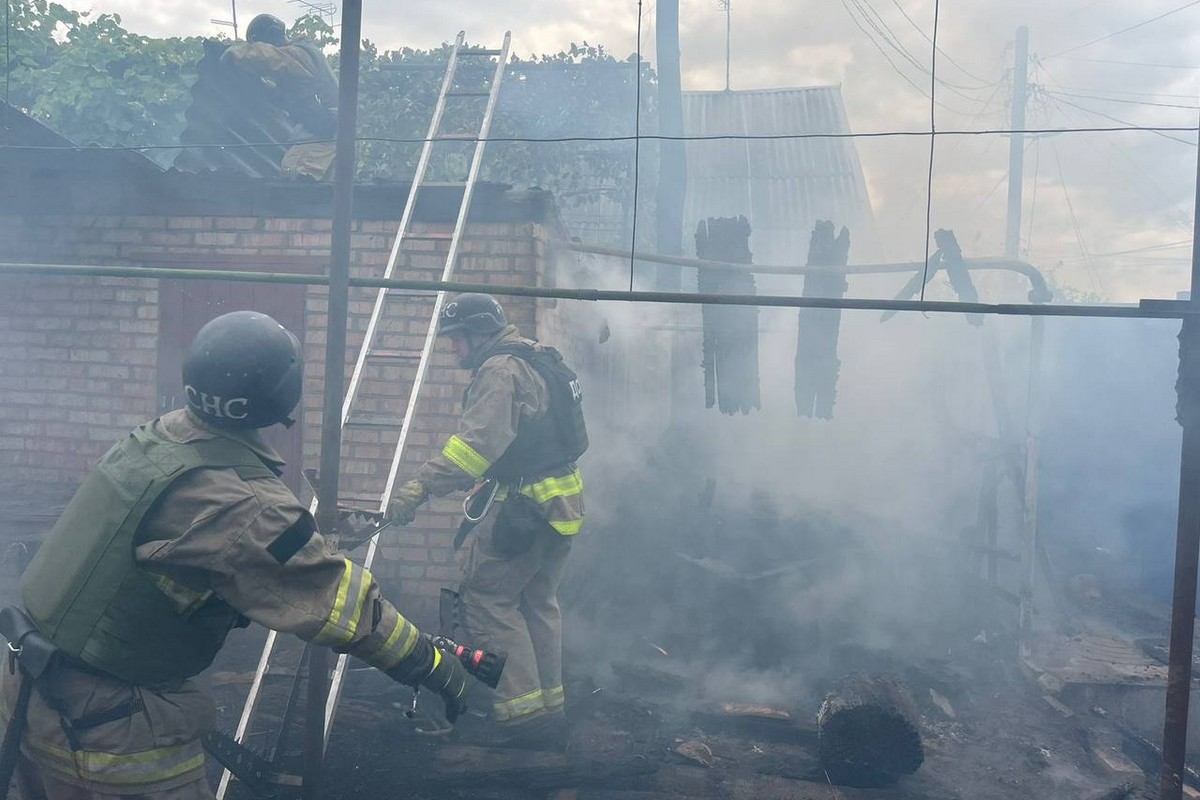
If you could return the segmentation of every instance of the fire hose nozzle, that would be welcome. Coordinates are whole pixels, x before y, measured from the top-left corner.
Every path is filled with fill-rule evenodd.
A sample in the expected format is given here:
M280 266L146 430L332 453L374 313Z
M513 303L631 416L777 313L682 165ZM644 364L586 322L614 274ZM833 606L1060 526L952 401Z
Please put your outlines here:
M432 638L433 645L445 653L457 658L469 674L493 689L497 687L506 662L506 654L491 652L481 649L464 646L444 636L437 636Z

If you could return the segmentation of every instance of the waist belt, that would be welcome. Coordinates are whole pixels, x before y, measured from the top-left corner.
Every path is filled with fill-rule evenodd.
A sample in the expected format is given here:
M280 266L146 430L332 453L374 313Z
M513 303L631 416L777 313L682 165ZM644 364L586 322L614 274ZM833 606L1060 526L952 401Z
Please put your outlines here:
M36 625L22 609L10 606L0 609L0 634L7 642L9 674L20 668L21 680L16 704L0 745L0 800L6 800L19 755L21 739L26 723L32 691L36 688L48 706L59 715L61 727L73 752L82 749L77 733L128 717L143 710L144 706L141 697L135 697L112 708L75 718L69 716L62 701L44 688L41 680L52 670L61 666L73 668L103 677L112 677L65 655L48 639L40 633Z

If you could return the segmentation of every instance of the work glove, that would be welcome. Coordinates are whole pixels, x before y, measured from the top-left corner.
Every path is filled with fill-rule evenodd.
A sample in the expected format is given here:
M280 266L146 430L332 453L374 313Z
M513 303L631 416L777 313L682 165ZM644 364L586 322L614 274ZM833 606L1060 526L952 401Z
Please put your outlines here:
M421 686L438 694L444 702L446 718L452 725L466 710L467 673L457 658L446 654L436 648L427 636L422 635L410 655L385 674L399 682L414 687Z
M389 522L397 525L404 526L412 522L415 518L417 509L428 497L428 489L418 480L414 479L405 483L395 492L390 500L386 517Z

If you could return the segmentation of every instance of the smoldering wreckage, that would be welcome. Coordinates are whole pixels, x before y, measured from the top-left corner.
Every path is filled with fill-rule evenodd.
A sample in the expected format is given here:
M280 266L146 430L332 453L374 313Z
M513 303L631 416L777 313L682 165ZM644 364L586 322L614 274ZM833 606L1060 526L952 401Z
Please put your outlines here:
M1017 345L987 335L970 337L994 418L970 456L973 494L952 504L934 536L835 497L824 505L776 480L746 481L748 471L785 471L755 460L750 440L782 441L795 461L833 459L793 428L835 424L865 351L854 337L865 329L828 307L789 312L796 335L789 413L780 415L778 316L751 306L704 305L697 315L620 313L509 297L507 311L567 353L583 384L593 444L583 463L589 475L589 522L559 593L565 618L561 686L569 723L533 748L493 742L486 685L496 689L512 655L465 641L463 598L446 586L420 625L438 658L459 663L475 677L456 725L448 726L438 703L384 674L341 658L332 668L302 641L235 626L202 681L217 702L216 732L206 735L209 780L221 797L581 798L612 800L851 798L1077 798L1099 800L1156 796L1168 654L1166 608L1075 537L1036 536L1039 412L1031 399L1022 431L1009 409L1015 349L1031 375L1040 371L1044 345L1038 321ZM851 266L852 230L815 215L788 227L809 245L804 267L755 266L753 218L705 211L695 215L695 258L658 258L660 276L693 269L701 294L755 295L761 282L783 281L806 298L845 298L854 274L912 274L897 299L909 301L942 277L960 302L978 303L980 274L1005 269L1026 282L1030 303L1049 303L1051 294L1037 269L1017 261L967 259L953 231L938 229L928 270L922 265ZM451 414L425 424L418 403L444 302L424 294L389 312L387 290L357 288L349 324L358 353L341 428L401 429L399 446L373 458L394 461L383 491L386 509L409 427L464 465L479 454L455 441ZM298 92L228 72L220 43L209 44L183 142L290 142L328 133L330 96ZM477 162L446 212L416 203L427 176L418 172L410 191L391 257L355 263L359 278L392 278L399 252L416 273L412 242L430 241L441 279L450 279L473 224L516 225L530 204L479 183ZM365 574L379 550L418 549L401 559L417 578L451 582L430 553L448 545L446 505L427 534L398 529L367 488L344 493L330 538L348 557L346 575ZM326 180L331 151L264 145L230 150L184 149L174 169L144 180L160 187L215 168L271 181L291 171ZM613 273L612 247L575 240L561 228L551 240L531 236L531 251L552 243L555 286L599 286ZM36 635L10 615L0 620L27 677L51 664ZM499 63L490 89L458 92L495 102L508 44L496 51L463 48L461 37L453 53ZM16 302L69 286L32 269L13 283ZM243 231L303 230L278 225L264 198ZM520 237L475 232L476 261ZM32 327L17 346L69 347L71 326L54 342ZM23 566L46 533L45 520L20 534ZM333 313L309 287L298 295L301 315ZM133 707L95 719L68 719L78 731L132 717ZM44 379L33 364L54 354L18 354L16 375ZM95 219L153 220L152 214L89 207ZM321 497L321 475L308 468L300 494ZM192 217L200 228L220 229L221 214L210 209ZM323 203L325 186L310 181L276 193L307 192ZM202 312L196 328L237 302L232 296ZM873 443L849 435L832 443L861 449L864 463ZM449 399L467 386L463 376L435 385ZM1200 775L1187 769L1183 794L1200 797ZM471 207L475 188L507 212ZM10 135L48 136L25 117ZM954 323L975 332L990 324L976 313ZM229 253L251 265L276 263L268 256ZM220 256L194 239L196 263ZM18 753L10 739L0 761L11 770ZM87 274L79 281L129 280L118 268L107 278ZM746 439L731 452L723 424ZM401 571L388 587L411 599ZM531 269L536 283L553 271L538 260ZM467 137L487 139L489 115ZM313 771L313 733L325 761ZM190 277L170 270L134 280ZM381 438L353 439L348 442L380 449ZM13 308L8 331L27 324ZM426 148L443 135L435 118ZM452 58L440 103L454 83ZM702 186L704 166L688 166ZM249 245L247 232L226 244Z

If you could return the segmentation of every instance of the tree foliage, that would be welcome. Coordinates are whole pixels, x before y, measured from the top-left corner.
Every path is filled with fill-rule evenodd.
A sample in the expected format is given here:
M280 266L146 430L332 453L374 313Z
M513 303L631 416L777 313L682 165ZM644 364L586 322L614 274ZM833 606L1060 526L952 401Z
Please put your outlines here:
M10 103L76 143L108 145L168 145L176 143L183 126L195 65L202 53L200 37L159 39L133 34L123 28L119 15L75 11L45 0L16 0L10 7L10 51L5 61Z
M9 77L11 103L76 143L126 146L175 144L183 127L197 62L203 54L201 37L157 39L128 32L117 15L75 11L46 0L13 0ZM497 141L488 146L481 177L522 187L537 186L553 191L565 207L607 197L627 208L633 188L634 142L597 140L606 137L630 137L635 133L636 60L615 58L601 46L584 43L556 53L523 60L514 57L508 62L492 129L493 139L575 139L555 142ZM367 40L362 49L358 122L360 178L404 181L412 177L438 94L450 48L382 50ZM427 180L462 180L467 174L472 146L468 143L437 144ZM476 133L486 98L457 98L448 103L441 132ZM336 67L337 32L317 15L298 18L289 34L308 38L324 48ZM456 89L481 90L491 80L495 62L463 57L457 74ZM641 128L644 133L656 128L655 74L642 63ZM654 148L642 148L640 172L644 192L654 172ZM164 164L174 154L164 151Z

